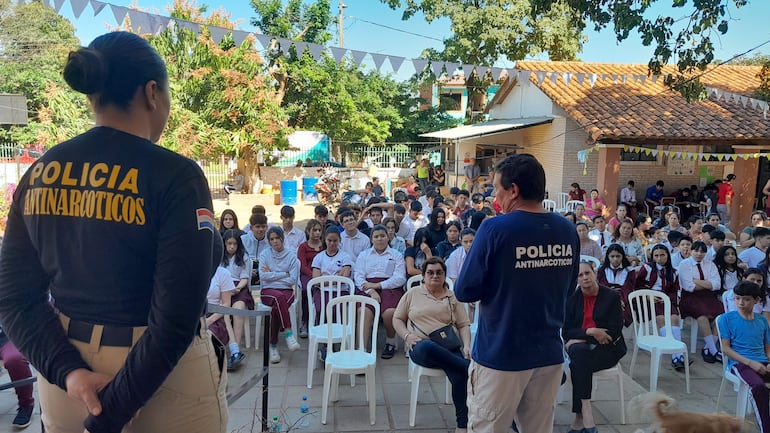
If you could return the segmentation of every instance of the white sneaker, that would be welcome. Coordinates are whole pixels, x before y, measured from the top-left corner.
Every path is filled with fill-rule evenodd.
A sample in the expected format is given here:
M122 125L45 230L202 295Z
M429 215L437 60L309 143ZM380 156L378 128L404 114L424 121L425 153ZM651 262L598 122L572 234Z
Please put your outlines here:
M287 335L286 338L286 344L289 350L291 351L295 351L300 349L300 345L297 341L294 335Z
M274 364L280 362L281 358L279 353L277 347L271 347L270 346L269 351L270 362Z
M308 338L308 326L305 324L304 324L300 327L299 332L299 337L304 339Z

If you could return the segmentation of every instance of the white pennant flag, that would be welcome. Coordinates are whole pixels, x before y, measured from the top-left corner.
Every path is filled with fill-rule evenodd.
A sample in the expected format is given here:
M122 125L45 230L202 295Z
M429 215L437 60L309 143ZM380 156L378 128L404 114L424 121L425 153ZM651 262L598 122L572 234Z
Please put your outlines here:
M292 41L288 39L284 38L274 38L278 41L279 47L279 48L283 56L289 56L289 50L292 44Z
M118 26L122 25L124 23L126 15L128 11L128 9L127 8L110 4L113 14Z
M504 69L502 68L496 67L492 67L491 70L492 75L492 79L496 82L499 81L501 75Z
M601 80L603 81L608 80L606 79L610 76L607 74L601 74Z
M104 8L108 4L97 0L90 0L90 3L92 7L94 13L94 17L96 17Z
M320 60L325 49L325 47L319 44L310 43L309 42L308 47L312 56L316 61Z
M380 71L383 64L386 58L386 56L382 54L372 53L371 52L372 59L374 64L377 71Z
M45 5L43 6L50 7L51 5L49 0L42 0L42 3Z
M488 67L484 66L477 66L476 68L476 72L479 79L484 79L489 69Z
M544 71L535 71L535 74L537 78L538 85L542 85L543 81L545 80L546 72Z
M358 66L361 64L364 58L368 53L364 51L354 50L349 50L351 51L351 55L353 59L355 65Z
M562 72L562 77L566 86L569 86L572 78L572 74L568 72L564 72L563 74Z
M263 48L263 50L268 50L270 47L273 38L269 35L261 34L255 34L255 36L257 40Z
M298 57L302 57L308 45L308 43L300 41L294 41L295 50Z
M657 83L658 79L659 79L660 75L654 74L656 75L652 75L652 81L653 83Z
M178 28L188 30L192 32L196 35L200 35L200 25L197 23L192 22L188 21L178 20L177 19L176 24Z
M746 108L747 106L748 100L749 98L741 95L739 98L741 105L742 103L743 108Z
M721 99L722 95L722 91L719 89L715 88L714 91L714 92L716 96L716 100L719 101Z
M418 75L423 73L429 61L425 59L412 59L412 62L415 69L415 71Z
M164 31L169 27L170 18L163 16L151 14L149 15L150 21L151 30L154 35L159 34Z
M646 84L647 76L645 75L640 75L640 80L643 85Z
M54 8L57 13L59 13L63 5L64 1L65 0L54 0Z
M621 80L623 84L627 84L628 76L627 74L623 74L622 76L621 74Z
M209 26L208 28L210 32L212 40L213 40L216 45L219 45L224 37L228 31L229 30L221 27L211 26Z
M558 81L558 73L556 72L551 72L549 75L551 81L553 85L556 85Z
M444 65L444 63L439 61L432 61L431 64L431 69L433 73L433 75L437 78L441 76Z
M70 0L70 2L74 17L77 19L79 18L88 3L88 0Z
M597 80L597 74L593 73L592 73L588 75L589 79L589 83L592 88L593 88Z
M529 86L532 72L527 70L524 70L517 74L521 79L520 83L521 82L525 83L525 85Z
M345 48L337 47L331 47L332 54L335 61L339 64L342 59L345 55L347 51Z
M637 82L639 79L639 75L637 74L633 74L632 77L633 82Z
M614 74L611 74L611 79L613 80L613 84L617 84L618 82L618 75Z
M243 43L247 38L249 34L250 33L245 31L239 30L233 30L232 33L233 39L236 46L239 46L243 44Z
M404 57L394 56L388 56L389 61L393 69L394 73L397 73L402 65L405 59Z
M585 77L585 73L578 73L574 75L576 77L579 84L581 85L584 83Z
M445 64L447 75L450 77L455 76L453 75L457 73L457 70L461 68L461 63L447 62Z

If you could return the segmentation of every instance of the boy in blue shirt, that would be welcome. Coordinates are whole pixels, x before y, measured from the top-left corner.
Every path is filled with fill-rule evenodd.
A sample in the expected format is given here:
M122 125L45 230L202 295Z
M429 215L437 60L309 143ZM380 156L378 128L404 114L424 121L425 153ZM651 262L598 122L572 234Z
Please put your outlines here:
M770 431L770 390L765 386L770 380L770 328L766 319L760 314L753 314L753 307L763 298L762 289L755 283L748 281L742 281L734 289L737 311L731 311L720 316L718 323L723 354L729 358L728 368L749 386L755 402L754 406L758 423L762 433Z

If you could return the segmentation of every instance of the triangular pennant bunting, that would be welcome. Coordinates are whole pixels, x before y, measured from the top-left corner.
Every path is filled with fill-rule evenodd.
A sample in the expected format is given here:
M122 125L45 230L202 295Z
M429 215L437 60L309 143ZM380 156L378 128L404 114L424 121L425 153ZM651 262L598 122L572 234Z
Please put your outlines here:
M383 64L386 58L386 56L382 54L373 53L371 54L373 62L377 71L380 71Z
M562 72L562 77L566 86L569 86L570 82L571 82L572 74L568 72L564 72L563 74Z
M581 85L584 83L585 77L585 73L578 73L574 75L576 77L579 84Z
M425 59L413 59L412 62L414 67L417 74L422 74L426 67L429 61Z
M215 44L219 45L224 37L228 31L227 29L219 27L213 26L209 26L208 28L210 32L212 39L213 40Z
M150 33L150 27L149 16L144 12L132 9L128 9L128 17L129 15L131 29L136 33Z
M70 0L70 2L74 17L77 19L79 19L87 4L88 4L88 0Z
M477 66L476 69L477 77L478 75L479 79L484 79L489 69L488 67L484 66Z
M310 43L309 42L308 47L312 56L315 60L320 60L325 49L325 47L319 44Z
M97 0L90 0L90 3L93 10L94 16L95 18L107 5L108 4Z
M457 70L461 68L461 64L459 63L447 62L445 64L447 75L450 77L455 76L453 75L457 73Z
M431 69L433 73L433 75L437 78L441 76L444 67L444 63L439 61L432 61L431 64Z
M388 56L389 61L393 69L394 73L397 73L402 65L405 59L405 57L393 56Z
M535 74L537 78L537 81L538 85L542 85L543 81L544 81L546 76L546 72L544 71L535 71Z
M337 63L341 63L340 62L345 55L347 51L345 48L337 47L331 47L331 49L333 57Z
M296 53L298 57L302 57L308 45L308 43L300 41L295 41L294 44Z
M250 33L245 31L239 30L233 30L232 33L233 39L236 46L238 46L242 45L244 41L248 38L249 34Z
M64 1L65 0L54 0L54 8L57 13L59 13L63 5Z
M593 88L597 80L597 74L592 73L590 74L589 75L589 83L592 88Z
M505 69L497 67L492 67L491 70L492 78L495 82L499 81L501 75L503 70Z
M355 65L358 66L360 65L365 57L368 53L364 51L354 50L349 50L351 51L351 55Z
M128 8L123 7L110 4L113 14L118 26L122 25L124 22L126 15L128 11Z
M552 84L556 85L558 81L558 74L554 72L549 74L550 80L552 83ZM566 83L566 80L565 81Z
M268 50L270 47L272 39L273 39L272 36L263 34L255 34L255 36L257 40L260 44L262 46L263 50Z

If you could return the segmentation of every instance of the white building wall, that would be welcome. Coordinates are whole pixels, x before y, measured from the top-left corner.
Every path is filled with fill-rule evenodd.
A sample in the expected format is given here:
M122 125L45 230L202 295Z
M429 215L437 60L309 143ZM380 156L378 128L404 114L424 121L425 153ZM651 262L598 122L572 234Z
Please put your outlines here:
M517 83L501 104L497 104L489 110L490 120L499 119L510 119L536 117L552 115L554 108L554 104L541 90L527 81L523 83Z

